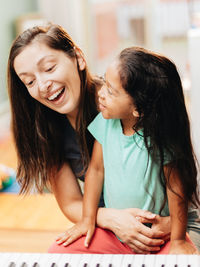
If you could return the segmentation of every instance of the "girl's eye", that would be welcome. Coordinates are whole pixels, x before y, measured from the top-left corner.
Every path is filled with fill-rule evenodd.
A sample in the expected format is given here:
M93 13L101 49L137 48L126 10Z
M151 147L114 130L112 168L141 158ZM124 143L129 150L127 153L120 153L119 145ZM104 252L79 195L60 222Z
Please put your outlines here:
M112 89L107 86L107 91L110 95L114 94L112 92Z
M106 81L103 75L102 77L101 75L100 79L105 83L106 83Z

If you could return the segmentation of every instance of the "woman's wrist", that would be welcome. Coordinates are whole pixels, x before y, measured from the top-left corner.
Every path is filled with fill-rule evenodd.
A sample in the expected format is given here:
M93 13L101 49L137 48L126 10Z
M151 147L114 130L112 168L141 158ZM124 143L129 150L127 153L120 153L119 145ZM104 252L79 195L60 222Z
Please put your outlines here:
M112 230L111 228L112 228L113 219L111 218L113 218L115 213L114 214L114 209L106 208L99 208L97 213L97 217L96 222L99 227L107 229Z

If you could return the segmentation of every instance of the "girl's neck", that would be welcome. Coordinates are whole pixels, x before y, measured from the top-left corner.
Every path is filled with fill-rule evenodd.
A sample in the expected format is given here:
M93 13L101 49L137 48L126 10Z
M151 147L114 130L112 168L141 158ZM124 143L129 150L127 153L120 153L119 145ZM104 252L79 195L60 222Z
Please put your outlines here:
M133 115L131 118L123 119L121 119L121 123L123 131L123 134L129 136L133 135L136 132L133 130L133 126L136 124L137 120Z

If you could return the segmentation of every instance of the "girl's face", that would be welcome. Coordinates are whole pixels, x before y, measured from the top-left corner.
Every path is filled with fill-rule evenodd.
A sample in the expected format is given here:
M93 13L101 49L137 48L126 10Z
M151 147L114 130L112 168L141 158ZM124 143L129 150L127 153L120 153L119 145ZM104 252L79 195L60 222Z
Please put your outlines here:
M98 93L99 97L99 108L102 113L103 117L106 119L112 119L110 118L125 120L129 120L134 121L134 116L138 118L138 114L134 105L132 97L128 94L122 86L121 83L119 74L118 67L119 62L116 60L108 67L105 76L105 83Z
M60 113L65 114L70 117L75 118L77 113L80 95L80 79L77 67L77 61L81 70L85 69L85 61L78 52L77 55L77 60L76 59L69 58L63 51L50 48L46 45L38 42L34 42L24 48L24 50L14 59L14 67L15 71L21 80L25 85L30 95L35 99L46 106Z

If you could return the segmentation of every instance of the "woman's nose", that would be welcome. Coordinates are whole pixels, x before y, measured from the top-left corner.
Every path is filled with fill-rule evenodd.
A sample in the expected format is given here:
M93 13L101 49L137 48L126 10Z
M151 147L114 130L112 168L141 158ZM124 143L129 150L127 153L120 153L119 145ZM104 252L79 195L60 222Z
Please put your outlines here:
M52 82L51 80L45 80L39 79L38 82L38 87L39 91L44 92L50 91L48 90L51 88Z

